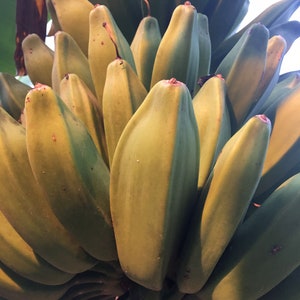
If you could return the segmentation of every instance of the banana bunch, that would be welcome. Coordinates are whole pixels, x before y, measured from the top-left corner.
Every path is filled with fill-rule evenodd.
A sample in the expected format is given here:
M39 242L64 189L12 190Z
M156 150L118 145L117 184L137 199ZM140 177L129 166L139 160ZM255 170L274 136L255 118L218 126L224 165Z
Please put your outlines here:
M51 16L55 47L51 50L36 34L29 34L23 41L24 62L32 85L27 85L9 74L0 73L0 191L0 300L81 300L85 299L130 300L210 300L297 299L300 294L297 283L300 267L300 238L298 210L300 203L300 71L281 74L281 66L285 55L299 35L299 22L288 20L300 4L299 0L282 0L271 6L241 30L236 30L248 10L249 0L182 1L132 0L88 1L46 0L47 8Z

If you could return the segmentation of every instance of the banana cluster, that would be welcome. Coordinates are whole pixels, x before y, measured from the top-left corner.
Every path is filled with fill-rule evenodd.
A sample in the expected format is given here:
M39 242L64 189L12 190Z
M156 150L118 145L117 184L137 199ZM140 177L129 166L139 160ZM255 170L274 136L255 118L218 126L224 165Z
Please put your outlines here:
M33 85L29 86L9 74L0 73L0 175L3 179L0 183L0 298L7 300L135 299L140 300L210 300L297 299L300 295L298 284L300 265L300 223L298 213L300 206L300 72L280 73L283 58L299 34L299 22L287 21L300 4L297 0L282 0L270 7L240 31L235 31L248 9L249 1L164 1L103 1L101 5L84 0L46 0L52 18L55 49L51 49L35 34L27 35L22 45L27 73Z

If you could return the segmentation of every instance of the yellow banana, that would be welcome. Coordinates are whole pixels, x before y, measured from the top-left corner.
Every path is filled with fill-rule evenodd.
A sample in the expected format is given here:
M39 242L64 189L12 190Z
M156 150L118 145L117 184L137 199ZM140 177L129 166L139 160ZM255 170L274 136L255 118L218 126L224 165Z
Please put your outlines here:
M186 293L195 293L202 288L213 271L222 254L229 243L238 226L243 219L259 181L268 144L271 127L270 121L264 115L259 115L252 118L234 135L228 140L218 158L212 171L207 183L204 188L192 217L179 261L177 279L179 290ZM225 297L222 299L233 299L231 298Z
M106 75L106 71L108 64L116 58L116 47L120 57L128 62L135 71L135 66L133 56L129 44L121 32L109 10L105 5L96 5L89 15L89 20L90 28L88 56L89 64L96 93L100 107L102 107L102 99L103 91Z
M40 37L36 34L32 33L32 34L27 35L24 39L22 43L22 49L24 56L24 62L27 73L29 77L33 84L40 83L46 84L51 86L52 82L52 70L54 58L54 51L50 49Z
M21 82L12 75L8 73L0 73L0 101L1 105L14 119L19 120L21 115L24 108L24 100L26 95L31 88L31 87Z
M136 67L137 73L141 81L148 91L150 89L151 79L153 66L156 55L161 39L161 35L159 25L157 19L149 15L142 19L136 31L133 39L131 44L131 48L133 55Z
M32 281L48 285L55 285L62 284L70 280L75 275L69 273L63 272L47 262L34 252L32 248L17 232L8 221L0 210L0 261L7 266L20 275Z
M1 195L0 200L0 209L5 216L19 234L34 250L38 254L54 266L68 273L76 273L85 271L95 265L97 261L91 257L81 248L79 244L62 225L54 215L42 191L35 180L28 159L26 145L26 131L24 127L12 118L0 107L0 153L1 157L0 170L1 177L7 179L0 182Z
M47 7L52 19L55 20L55 26L57 31L60 30L64 31L71 35L79 46L86 56L88 52L89 26L89 12L93 9L93 5L90 1L86 0L73 0L71 5L69 0L61 0L57 1L53 0L46 0Z
M168 27L159 45L154 63L151 84L152 88L158 81L174 77L187 85L192 95L197 80L199 61L199 37L197 11L195 7L187 0L185 4L179 5L174 10Z
M247 300L258 299L269 291L300 266L299 249L300 240L299 227L300 223L298 214L300 202L300 194L299 190L300 178L300 172L297 175L293 176L272 193L260 208L242 224L230 243L230 245L219 262L214 273L205 286L199 293L200 299L217 299Z
M130 65L124 60L119 57L108 65L105 85L104 86L102 103L103 109L103 116L105 133L110 165L111 165L116 147L124 128L132 116L141 104L147 94L147 91Z
M78 240L86 251L99 260L112 260L117 258L114 236L111 221L109 202L109 171L92 140L85 126L68 108L49 86L39 85L28 93L25 104L26 114L26 138L29 160L35 177L47 196L49 203L57 217L62 223Z
M59 89L60 83L66 74L70 73L74 73L78 75L85 83L91 91L91 92L95 94L95 90L92 79L88 60L75 41L71 35L62 31L60 31L55 34L55 48L53 65L52 72L52 87L57 94L59 94Z
M203 187L217 158L224 145L231 136L231 128L229 115L226 104L226 88L224 79L216 76L208 80L194 97L192 102L198 127L200 144L200 162L198 182L198 188L200 191Z
M60 93L59 95L69 108L79 119L83 121L92 137L94 143L106 164L108 165L108 158L106 142L105 137L103 119L102 108L99 107L97 99L84 82L80 79L78 75L72 73L66 75L62 80L60 84Z
M199 141L196 121L193 110L191 97L186 85L173 78L172 79L159 81L150 91L144 101L129 121L124 130L117 145L111 169L111 183L110 188L112 217L116 239L119 260L124 273L131 279L147 288L160 291L170 263L174 258L182 242L188 220L196 198L199 160Z

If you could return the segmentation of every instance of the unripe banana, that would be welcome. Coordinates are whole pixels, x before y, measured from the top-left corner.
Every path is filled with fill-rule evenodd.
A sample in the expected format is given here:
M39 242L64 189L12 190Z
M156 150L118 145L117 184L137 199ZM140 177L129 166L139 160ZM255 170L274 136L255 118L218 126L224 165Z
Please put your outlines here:
M68 0L61 0L57 1L51 0L47 0L46 3L51 17L55 20L56 30L61 30L71 35L79 46L86 56L88 52L89 26L89 12L93 9L93 5L90 1L86 0L72 0L72 6Z
M231 128L229 115L226 104L226 88L224 79L216 76L208 80L194 97L192 102L198 127L200 144L200 162L198 182L198 188L200 191L203 187L217 158L224 145L231 136Z
M62 31L60 31L55 34L55 46L54 59L52 73L52 87L57 94L59 94L59 88L61 80L69 73L74 73L80 77L85 83L91 91L91 92L95 94L95 90L89 66L89 63L87 58L81 50L76 42L71 35Z
M111 183L110 187L111 201L111 210L119 258L122 269L129 278L147 288L160 291L170 263L175 257L183 239L190 214L195 202L196 197L199 160L199 141L196 121L193 110L191 97L185 84L173 79L160 81L152 88L144 101L129 121L122 134L116 149L111 169Z
M299 228L300 224L299 220L300 198L299 186L300 184L300 173L298 173L283 184L269 196L261 207L248 219L241 225L238 231L232 240L230 245L216 267L215 271L205 286L198 294L202 300L213 299L220 300L227 299L238 300L243 299L247 300L258 299L269 291L295 270L300 264L299 250L300 240Z
M97 97L100 107L102 107L102 101L103 91L106 75L106 71L109 63L117 57L115 47L117 47L120 58L121 57L129 63L135 71L135 66L133 57L130 46L117 25L108 8L104 5L96 5L89 15L89 20L90 28L88 56L89 64Z
M195 7L188 1L184 2L186 4L178 5L173 12L171 20L158 48L153 68L151 83L152 88L158 81L174 77L186 84L192 95L197 80L199 61L199 37L197 11Z
M179 265L177 275L177 282L180 291L191 294L197 292L202 288L213 271L219 259L228 245L238 226L243 219L259 181L268 144L271 127L270 121L264 115L258 115L249 120L236 134L231 137L225 145L217 160L209 178L201 194L193 214L179 260ZM227 297L222 299L233 299Z
M137 29L131 44L131 48L136 66L137 74L147 90L150 90L151 79L154 62L156 55L161 39L161 35L159 25L157 19L149 15L142 19Z
M52 85L52 70L54 58L54 51L49 48L45 43L38 35L33 33L26 36L22 43L22 48L24 56L24 62L27 73L29 77L33 84L40 83L46 84L50 86Z
M90 90L84 82L80 79L78 75L72 73L66 75L62 80L60 84L60 93L59 95L73 113L84 123L88 130L92 138L94 143L106 164L108 165L108 158L106 142L104 130L102 108L99 107L98 102L96 97Z
M35 177L47 195L47 199L54 212L63 225L76 237L86 251L99 260L111 260L116 259L116 252L114 236L111 221L109 202L109 171L92 140L84 124L71 112L60 98L56 96L54 92L49 86L39 85L28 93L25 104L27 129L26 136L28 156Z
M111 165L116 147L122 132L129 120L141 104L147 95L147 91L130 65L124 60L119 57L108 65L105 86L104 86L102 102L104 126L109 159L109 164Z
M55 285L62 284L70 280L74 275L69 273L63 272L47 262L38 255L33 250L11 225L0 210L0 261L21 276L38 283L49 285Z

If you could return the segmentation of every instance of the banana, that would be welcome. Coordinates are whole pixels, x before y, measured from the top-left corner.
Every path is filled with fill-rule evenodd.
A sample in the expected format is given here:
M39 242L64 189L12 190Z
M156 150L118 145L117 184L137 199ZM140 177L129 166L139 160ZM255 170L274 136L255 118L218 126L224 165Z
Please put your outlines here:
M299 99L300 87L298 86L285 100L280 103L275 112L271 137L262 173L262 177L256 191L254 202L259 203L265 199L267 195L277 187L285 180L296 173L300 171L299 149L300 145L300 124L298 115L300 111L300 104Z
M130 46L134 58L137 74L143 84L148 91L150 89L151 79L154 62L156 56L157 50L161 41L161 35L158 20L149 14L141 20L135 34Z
M27 74L34 85L36 83L41 83L46 84L51 86L52 82L52 70L54 58L54 51L50 49L40 37L37 34L34 33L27 35L24 39L22 43L22 49L24 56L24 62Z
M270 121L263 115L258 115L249 120L244 126L231 137L225 145L217 160L209 178L198 200L198 204L193 213L185 241L179 259L179 263L177 275L177 282L180 291L189 294L195 293L201 289L213 271L217 263L243 218L259 181L268 144L271 127ZM228 296L221 299L233 299Z
M157 291L161 289L170 263L174 258L182 241L188 220L196 198L199 160L199 142L197 126L193 110L191 97L186 85L173 78L172 79L159 81L151 90L139 108L128 122L117 145L111 169L110 202L119 259L123 271L130 279L147 288Z
M0 72L0 101L1 105L14 119L19 120L21 115L24 108L24 100L26 95L31 88L30 86L21 82L12 75L8 73L4 73Z
M297 175L293 176L272 193L260 208L248 219L241 225L238 231L233 238L229 247L224 255L220 260L213 274L205 286L198 294L201 299L229 299L236 300L243 299L247 300L258 299L269 291L300 266L299 251L300 237L298 228L300 224L298 214L300 202L299 183L300 185L300 172Z
M231 136L231 128L228 110L226 104L226 88L224 79L216 76L208 80L194 97L192 102L198 127L200 144L200 162L198 182L198 190L202 189L215 162L224 145Z
M116 147L122 132L127 123L146 97L147 93L146 89L139 79L137 75L128 63L119 57L108 65L105 85L104 86L102 102L104 126L109 159L109 165L111 166L115 150Z
M32 281L48 285L55 285L62 284L70 280L75 275L64 272L56 268L37 255L32 248L18 233L7 220L0 210L0 261L7 266L20 275Z
M271 5L238 32L232 35L221 43L219 47L213 51L212 56L212 67L211 71L214 72L214 71L223 59L232 48L246 31L255 24L259 23L265 25L269 29L274 26L287 22L299 6L299 0L280 0Z
M159 45L154 63L151 82L151 88L159 81L173 77L185 83L192 94L197 80L199 61L199 42L197 9L188 1L183 4L176 7L173 13L168 27Z
M268 31L264 25L259 24L255 24L246 33L244 37L242 37L242 45L238 50L235 46L221 64L217 70L225 79L227 90L227 94L230 105L229 111L232 112L231 117L232 127L233 133L241 126L249 111L258 99L258 89L265 70L266 54L269 37ZM255 74L255 76L249 77L249 74ZM232 57L234 53L236 57Z
M59 95L69 108L86 126L92 138L94 143L106 164L108 165L108 156L105 136L104 129L102 108L99 107L97 99L84 82L80 79L78 75L72 73L65 76L60 83L60 93Z
M11 224L19 234L34 250L37 254L54 266L59 269L72 274L85 271L95 265L97 261L88 255L83 250L78 243L60 223L53 213L42 191L35 180L29 163L26 146L26 131L24 127L16 121L2 108L0 108L0 152L1 158L0 176L7 180L1 180L0 185L1 192L0 203L0 209Z
M27 94L25 106L26 114L26 137L28 157L35 177L47 196L47 199L55 214L62 223L76 238L88 253L99 260L114 260L117 256L115 242L111 221L109 202L109 171L92 140L85 126L68 108L49 86L38 85Z
M46 0L47 8L49 12L52 19L55 20L54 25L57 31L63 31L71 35L86 56L88 52L89 26L89 12L93 9L93 5L90 1L86 0L73 0L71 5L69 1L65 0L56 1L54 0Z
M111 62L116 58L116 47L120 57L128 62L135 71L136 71L134 60L129 44L120 30L109 10L105 5L96 5L89 15L90 33L89 38L88 59L96 94L100 107L102 107L102 99L103 91L106 75L106 71L109 64Z
M83 53L76 42L71 35L62 31L60 31L55 34L55 48L53 65L52 72L52 87L57 94L59 94L59 89L60 83L66 74L70 73L74 73L78 75L85 83L91 91L91 92L95 94L95 90L87 57Z

